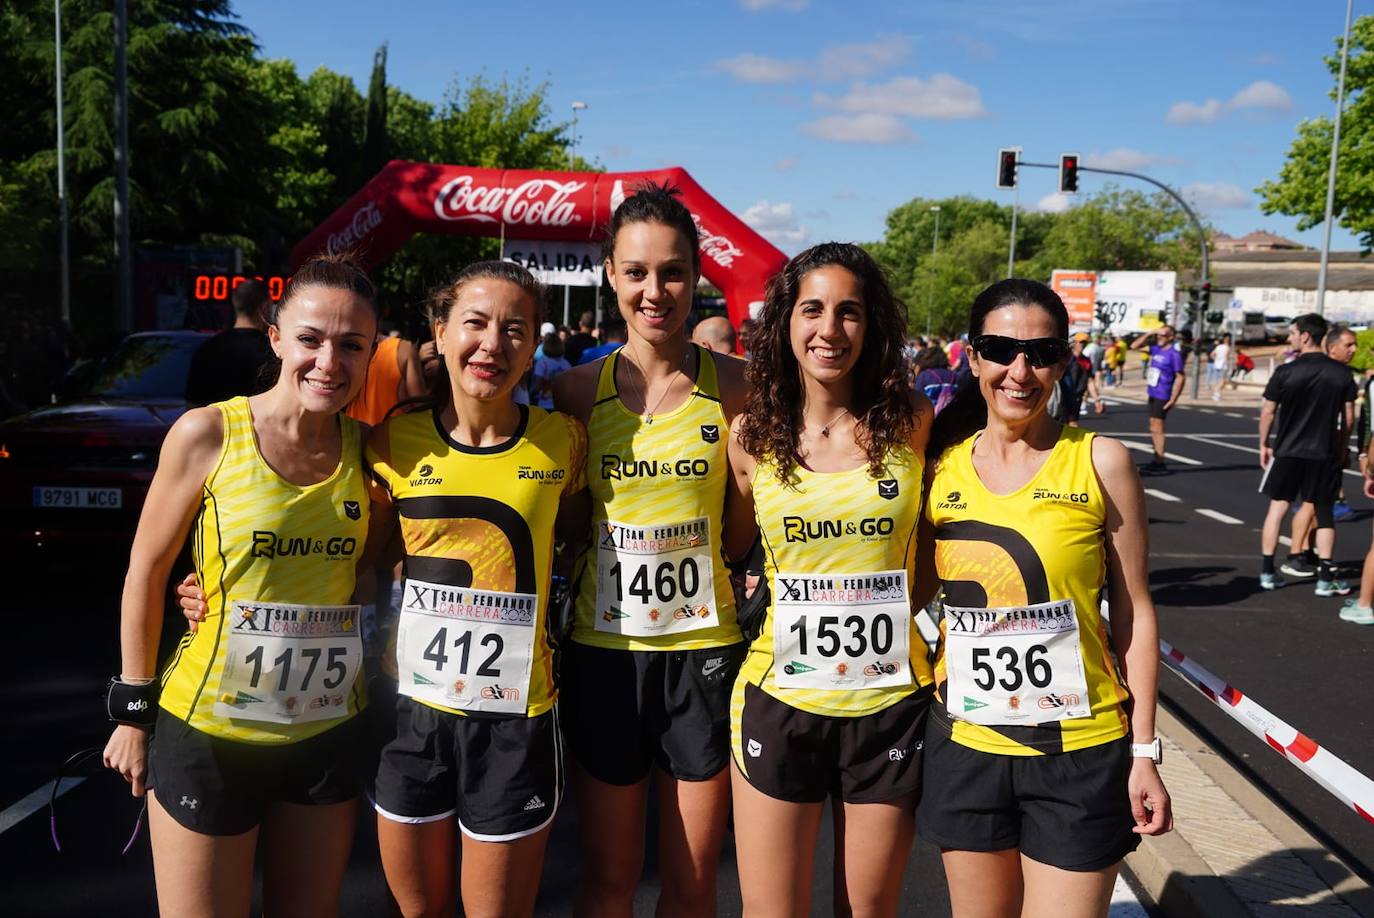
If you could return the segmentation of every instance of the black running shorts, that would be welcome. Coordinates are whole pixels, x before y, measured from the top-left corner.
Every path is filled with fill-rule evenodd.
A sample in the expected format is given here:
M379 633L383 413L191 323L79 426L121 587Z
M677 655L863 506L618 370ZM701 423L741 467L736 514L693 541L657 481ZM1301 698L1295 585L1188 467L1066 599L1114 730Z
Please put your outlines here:
M747 650L747 643L685 651L639 651L599 648L568 641L563 648L559 703L571 755L589 775L601 782L627 787L645 778L653 765L680 780L701 781L715 776L727 765L729 757L729 707L734 681Z
M851 717L827 716L799 710L747 682L734 748L735 763L750 785L770 797L795 803L815 803L832 797L847 803L880 803L916 793L921 790L923 736L934 687L927 687L879 712Z
M943 848L972 851L1018 850L1033 860L1070 871L1096 871L1115 864L1140 844L1127 792L1131 761L1128 737L1085 749L1034 756L1002 755L975 750L954 742L945 727L933 720L926 734L924 792L917 808L917 829L922 838Z
M262 823L268 804L281 802L304 805L324 805L348 801L358 796L362 787L356 766L362 733L356 717L312 738L284 745L251 744L214 737L193 728L161 709L150 742L148 783L167 812L183 827L201 834L219 836L239 835Z
M455 816L463 833L479 841L509 841L535 834L553 821L563 792L561 745L555 708L535 717L489 715L462 716L436 709L398 695L396 735L383 749L377 774L375 808L381 816L399 823L422 824Z
M1274 500L1289 502L1300 501L1318 504L1332 504L1337 499L1341 483L1341 466L1334 461L1291 457L1274 457L1264 474L1260 490L1265 495Z
M1161 399L1150 395L1147 400L1148 402L1148 416L1151 418L1164 419L1170 409L1164 407L1167 403L1167 399Z

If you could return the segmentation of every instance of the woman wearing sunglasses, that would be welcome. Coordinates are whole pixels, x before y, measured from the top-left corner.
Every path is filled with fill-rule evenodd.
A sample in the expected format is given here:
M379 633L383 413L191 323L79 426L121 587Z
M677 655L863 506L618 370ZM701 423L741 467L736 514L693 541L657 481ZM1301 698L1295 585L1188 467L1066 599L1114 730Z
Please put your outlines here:
M1171 826L1170 803L1156 768L1161 753L1154 726L1158 659L1156 620L1147 582L1147 529L1141 485L1122 444L1052 420L1045 408L1070 359L1067 312L1059 296L1041 283L1009 278L986 289L975 299L970 317L972 376L935 424L928 453L932 463L921 543L922 570L933 568L944 588L940 646L936 664L937 693L925 739L925 787L916 817L920 835L942 847L954 915L1054 914L1105 917L1120 861L1144 835L1164 834ZM1099 614L1100 599L1109 599L1110 622Z
M913 804L921 783L921 743L934 680L925 645L914 626L911 601L926 441L933 411L927 398L910 390L904 359L905 311L872 258L858 246L828 242L794 256L769 285L748 371L752 394L730 444L732 491L727 507L727 543L734 547L761 532L768 599L763 624L735 683L732 705L734 823L745 914L808 915L816 844L826 800L831 800L835 824L835 914L895 915L913 832Z

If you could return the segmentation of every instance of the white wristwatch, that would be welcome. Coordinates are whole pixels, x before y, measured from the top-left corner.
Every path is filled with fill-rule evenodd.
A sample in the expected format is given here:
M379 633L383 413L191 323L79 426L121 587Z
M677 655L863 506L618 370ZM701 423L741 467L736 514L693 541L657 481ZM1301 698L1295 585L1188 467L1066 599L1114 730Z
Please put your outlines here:
M1131 757L1149 758L1156 764L1162 763L1162 744L1160 738L1156 737L1150 743L1131 743Z

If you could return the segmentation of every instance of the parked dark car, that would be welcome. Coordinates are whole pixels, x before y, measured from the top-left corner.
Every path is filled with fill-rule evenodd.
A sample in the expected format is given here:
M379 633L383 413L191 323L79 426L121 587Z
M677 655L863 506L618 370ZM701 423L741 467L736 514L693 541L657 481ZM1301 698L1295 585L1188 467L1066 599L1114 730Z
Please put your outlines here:
M75 370L64 386L64 396L55 405L43 407L0 423L0 540L8 551L36 550L54 558L64 547L109 548L110 556L90 558L124 563L157 461L159 449L170 426L188 407L184 396L192 353L210 336L189 331L157 331L131 335L108 357Z

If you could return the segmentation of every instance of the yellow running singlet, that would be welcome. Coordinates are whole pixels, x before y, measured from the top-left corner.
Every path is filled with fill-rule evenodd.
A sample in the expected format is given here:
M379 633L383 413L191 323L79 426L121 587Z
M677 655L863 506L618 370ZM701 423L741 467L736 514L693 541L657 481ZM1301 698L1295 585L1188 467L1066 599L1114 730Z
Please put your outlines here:
M622 350L603 358L588 426L588 476L592 499L593 538L578 567L573 641L595 647L632 650L689 650L730 645L743 640L736 623L734 599L722 550L721 531L727 480L728 427L720 399L715 362L709 350L695 346L699 371L692 392L680 407L647 419L624 408L616 388L615 371Z
M467 602L474 591L491 591L502 596L534 596L533 646L524 646L529 681L523 689L507 678L508 671L493 676L519 653L512 636L497 642L498 629L476 626L481 638L464 646L446 640L432 646L428 658L415 654L420 663L401 690L430 707L461 715L473 710L507 711L500 703L514 701L522 716L533 717L553 708L556 692L547 614L554 550L554 526L561 498L585 487L585 434L580 423L564 414L522 404L520 427L507 442L491 447L472 447L455 442L441 425L439 408L391 417L380 427L382 448L374 451L375 435L367 451L367 461L396 504L404 545L405 590L401 614L417 599L428 600L432 592L416 593L416 584L442 585ZM452 695L452 704L440 702L436 683ZM455 661L462 653L466 666Z
M355 566L366 539L369 505L361 459L360 428L355 420L339 415L342 443L338 467L327 480L303 488L286 481L267 465L259 452L248 398L238 397L214 405L223 415L223 443L219 460L203 486L201 508L192 526L194 564L206 600L206 617L196 632L184 635L162 675L161 707L193 728L219 738L258 744L285 744L316 736L354 714L365 704L365 678L350 664L351 688L342 706L344 717L276 724L262 719L258 709L270 703L267 691L259 693L253 685L221 698L226 655L256 603L324 607L349 605L355 587ZM309 683L301 683L310 662L294 658L296 676L264 659L254 680L266 691L279 681L293 689L307 718L311 703L322 697L328 703L326 680L338 679L342 657L331 661L324 647ZM284 632L292 626L308 632L320 622L278 610L268 627ZM227 717L214 713L217 701L243 711L244 717ZM339 620L342 632L357 630L357 621Z
M771 590L771 601L761 633L751 645L732 698L732 722L738 724L743 707L745 681L757 685L772 696L803 711L826 716L858 717L885 709L933 682L927 647L916 628L910 605L922 491L923 459L903 444L888 455L883 476L871 477L867 465L841 472L820 473L796 467L791 488L779 482L772 462L759 462L751 479L757 517L765 548L765 574ZM866 604L887 603L887 616L863 615ZM892 651L902 644L905 629L906 658L897 658ZM779 636L788 650L777 656ZM900 589L894 573L905 574ZM788 610L780 620L780 599Z
M1105 580L1105 500L1092 463L1092 433L1065 425L1049 457L1028 483L1010 494L998 495L986 490L973 465L972 452L978 433L947 449L935 466L926 512L935 529L937 570L943 583L945 612L936 667L937 697L931 716L962 745L986 752L1013 755L1054 753L1095 746L1123 737L1129 728L1124 706L1129 694L1119 675L1099 607ZM958 686L950 686L950 634L964 664Z

